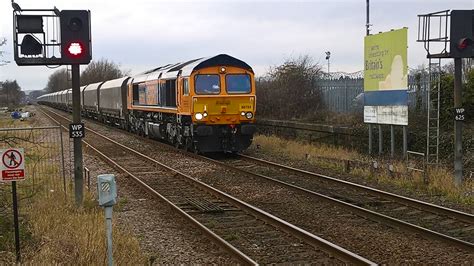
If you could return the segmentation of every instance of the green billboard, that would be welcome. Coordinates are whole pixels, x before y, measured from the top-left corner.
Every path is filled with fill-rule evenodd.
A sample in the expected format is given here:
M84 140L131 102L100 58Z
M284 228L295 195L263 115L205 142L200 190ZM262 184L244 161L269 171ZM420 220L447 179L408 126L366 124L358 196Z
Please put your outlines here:
M371 35L365 37L364 68L364 91L400 90L407 90L407 28L403 28L397 30Z
M403 28L397 30L371 35L365 37L364 68L364 122L377 124L408 125L408 96L407 89L408 85L407 78L408 69L407 64L407 28Z

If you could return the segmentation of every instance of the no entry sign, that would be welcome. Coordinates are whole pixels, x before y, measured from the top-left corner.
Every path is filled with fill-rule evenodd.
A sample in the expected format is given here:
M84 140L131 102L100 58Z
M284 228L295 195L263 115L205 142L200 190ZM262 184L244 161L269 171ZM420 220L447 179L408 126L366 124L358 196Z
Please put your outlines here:
M24 160L24 148L11 148L9 149L0 149L1 159L0 169L1 171L1 181L17 181L25 179Z

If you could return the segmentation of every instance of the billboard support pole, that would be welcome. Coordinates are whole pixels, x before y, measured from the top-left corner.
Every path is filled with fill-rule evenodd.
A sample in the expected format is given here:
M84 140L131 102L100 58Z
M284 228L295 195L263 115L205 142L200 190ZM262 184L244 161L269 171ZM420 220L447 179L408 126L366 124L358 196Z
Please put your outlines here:
M403 132L403 156L405 157L407 153L407 128L406 126L402 126Z
M394 125L390 125L391 144L391 158L394 158L395 152L395 140Z
M455 120L455 133L454 135L455 139L454 154L454 158L455 182L456 186L461 186L463 179L462 142L462 121ZM461 108L462 106L462 58L454 58L454 66L455 70L454 75L454 108Z
M372 141L373 137L373 126L374 125L370 124L368 126L369 128L369 132L368 130L369 136L369 155L372 155L373 147L373 139Z
M383 149L382 145L383 141L382 131L382 127L379 123L378 127L378 131L379 143L378 142L379 146L379 155L382 155Z

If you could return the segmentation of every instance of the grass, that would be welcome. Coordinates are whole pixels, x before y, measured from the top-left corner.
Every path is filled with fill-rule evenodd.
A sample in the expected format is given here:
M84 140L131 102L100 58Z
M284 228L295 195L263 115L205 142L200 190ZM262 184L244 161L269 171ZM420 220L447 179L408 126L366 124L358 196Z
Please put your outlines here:
M59 191L51 191L37 197L33 203L29 206L27 212L30 232L35 240L27 255L27 261L36 264L60 264L95 265L106 264L107 260L106 253L105 224L104 211L97 206L97 202L87 193L83 208L76 208L70 199L65 202L63 193ZM117 265L146 264L146 259L140 249L138 241L127 232L123 231L114 224L113 229L114 261Z
M15 146L25 148L26 166L27 179L18 183L21 240L22 250L22 263L48 265L53 264L102 265L106 264L107 260L104 210L99 207L96 201L90 193L84 191L84 205L79 208L75 207L72 192L72 184L68 180L67 187L67 195L64 194L62 180L60 176L60 162L57 158L58 144L47 138L40 138L41 145L28 141L18 141ZM14 260L14 240L11 210L11 201L10 184L0 184L0 226L0 264L12 264ZM147 260L141 250L137 239L129 232L119 227L114 223L113 233L114 261L117 265L146 264ZM17 127L33 126L36 122L34 118L24 121L13 121L3 114L0 118L0 126ZM122 207L128 202L120 201ZM0 147L5 147L5 142Z
M374 181L383 184L391 185L414 192L443 198L446 200L461 204L470 205L474 204L473 188L474 184L472 180L464 182L461 186L457 187L453 182L454 178L451 171L442 167L428 171L428 182L425 182L423 176L418 173L412 174L405 174L391 175L385 171L379 171L374 173L368 168L355 167L351 169L350 174L370 181ZM258 135L254 137L252 148L259 146L260 150L271 155L275 155L297 161L303 160L312 165L341 172L344 172L344 165L342 160L356 160L370 162L370 158L351 150L340 147L334 147L327 145L309 144L291 140L286 140L273 136L268 136ZM404 161L393 161L394 173L406 173L406 166ZM337 159L333 161L321 159L322 158Z

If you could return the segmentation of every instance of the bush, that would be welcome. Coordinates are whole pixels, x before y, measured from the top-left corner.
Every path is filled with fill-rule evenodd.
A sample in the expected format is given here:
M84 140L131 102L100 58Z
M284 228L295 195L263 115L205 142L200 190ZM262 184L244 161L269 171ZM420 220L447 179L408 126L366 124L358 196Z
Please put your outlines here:
M321 67L317 64L312 63L312 59L308 56L303 56L296 59L288 59L282 65L270 68L269 72L263 77L257 80L257 97L258 101L257 110L258 114L264 117L268 117L280 119L304 118L313 114L322 109L323 105L319 90L315 90L317 80L322 74Z

